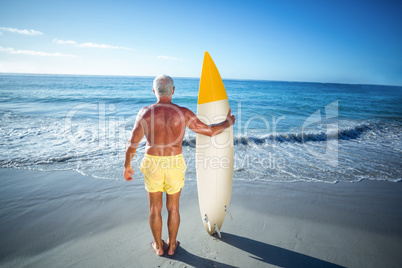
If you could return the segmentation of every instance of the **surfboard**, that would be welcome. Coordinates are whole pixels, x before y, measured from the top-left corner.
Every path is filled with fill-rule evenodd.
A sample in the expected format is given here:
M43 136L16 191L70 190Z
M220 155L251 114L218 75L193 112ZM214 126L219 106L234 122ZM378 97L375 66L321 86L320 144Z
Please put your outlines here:
M196 160L197 186L200 212L205 229L211 235L217 233L221 237L220 231L226 215L228 212L232 189L234 156L233 129L231 126L218 135L211 137L199 134L196 135ZM218 70L209 53L205 52L204 57L198 95L197 116L201 121L208 125L220 123L225 120L229 110L229 103L224 85Z

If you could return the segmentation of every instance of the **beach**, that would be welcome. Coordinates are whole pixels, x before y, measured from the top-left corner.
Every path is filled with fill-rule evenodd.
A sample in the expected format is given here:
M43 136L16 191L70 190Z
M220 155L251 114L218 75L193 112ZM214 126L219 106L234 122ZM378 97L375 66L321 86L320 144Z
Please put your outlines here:
M400 267L402 263L400 251L402 247L402 183L364 180L356 183L318 183L298 182L290 183L254 181L234 181L230 208L233 220L228 215L222 227L222 239L208 235L203 226L199 212L196 181L187 181L181 196L181 223L178 236L180 245L175 255L158 257L150 246L153 239L148 223L148 200L142 181L126 182L122 180L102 180L82 175L74 171L41 171L1 168L0 173L1 234L0 245L0 267L276 267ZM166 214L165 208L162 213L164 224L162 238L167 241Z
M402 1L272 1L130 1L39 1L16 0L0 2L0 267L74 268L133 267L357 267L402 268L402 34ZM144 174L150 191L164 189L173 193L181 186L184 173L185 180L180 199L181 224L176 238L177 216L176 197L169 198L171 242L180 241L175 254L158 256L152 246L154 238L160 246L159 215L149 214L149 195L144 186ZM168 241L168 213L164 194L162 240ZM185 165L171 160L179 154L185 158ZM172 78L160 80L154 78L164 74ZM150 197L159 203L159 194ZM154 212L161 207L151 205Z
M0 267L340 267L402 267L402 165L402 114L400 108L402 88L389 86L241 80L223 80L232 111L236 118L234 129L234 166L232 195L229 208L234 220L227 216L221 229L222 239L206 234L199 211L196 169L196 138L194 132L186 131L181 151L186 161L186 180L180 200L181 223L178 235L179 247L175 255L158 257L151 247L152 236L148 221L148 198L139 166L145 153L145 137L140 143L132 164L134 170L133 181L127 183L122 177L125 147L132 131L137 112L156 100L152 90L153 77L0 74ZM192 78L174 78L176 90L172 101L196 112L199 80ZM162 239L167 240L167 212L164 208Z

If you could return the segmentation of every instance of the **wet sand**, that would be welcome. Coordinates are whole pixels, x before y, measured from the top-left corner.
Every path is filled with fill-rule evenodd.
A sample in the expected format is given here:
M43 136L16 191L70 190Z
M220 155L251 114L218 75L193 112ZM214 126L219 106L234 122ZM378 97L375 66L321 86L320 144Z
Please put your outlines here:
M196 181L187 181L181 196L181 224L178 237L180 245L175 256L156 256L150 245L153 239L148 223L148 201L142 180L133 182L100 180L85 176L73 171L55 171L47 172L28 170L0 169L0 267L211 267L268 267L272 266L289 267L400 267L402 263L402 184L383 181L364 181L357 183L326 184L322 183L272 183L252 181L234 181L231 205L230 209L234 219L226 218L222 228L222 239L208 235L204 229L199 213ZM167 214L165 208L162 215L164 223L163 240L167 239Z

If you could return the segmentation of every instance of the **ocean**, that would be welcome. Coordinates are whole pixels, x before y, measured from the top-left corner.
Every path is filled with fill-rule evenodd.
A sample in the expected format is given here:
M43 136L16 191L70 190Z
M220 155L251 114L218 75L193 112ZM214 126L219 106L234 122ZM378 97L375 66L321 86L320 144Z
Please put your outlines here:
M236 118L234 129L235 157L234 180L285 182L316 182L320 183L357 182L365 179L398 182L402 180L402 87L390 86L267 81L235 80L223 79L232 111ZM125 147L138 112L142 107L152 104L156 99L152 91L153 77L94 76L9 74L0 74L0 167L49 171L58 170L73 170L99 179L122 180ZM196 113L199 79L173 77L176 89L172 102L187 107ZM183 153L187 162L186 180L196 180L195 165L195 134L187 129L183 145ZM143 180L138 167L144 154L145 140L143 140L133 161L134 179Z

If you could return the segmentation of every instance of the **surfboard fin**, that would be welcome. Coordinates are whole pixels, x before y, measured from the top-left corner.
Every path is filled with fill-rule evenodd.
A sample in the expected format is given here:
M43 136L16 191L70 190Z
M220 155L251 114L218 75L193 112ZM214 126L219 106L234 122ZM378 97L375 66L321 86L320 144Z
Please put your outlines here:
M225 211L228 215L229 214L230 217L233 222L233 217L227 205L225 205Z
M220 239L221 239L221 234L219 229L216 224L214 224L214 228Z
M211 225L209 220L207 214L205 214L205 218L204 219L207 223L208 224L209 232L211 232Z

